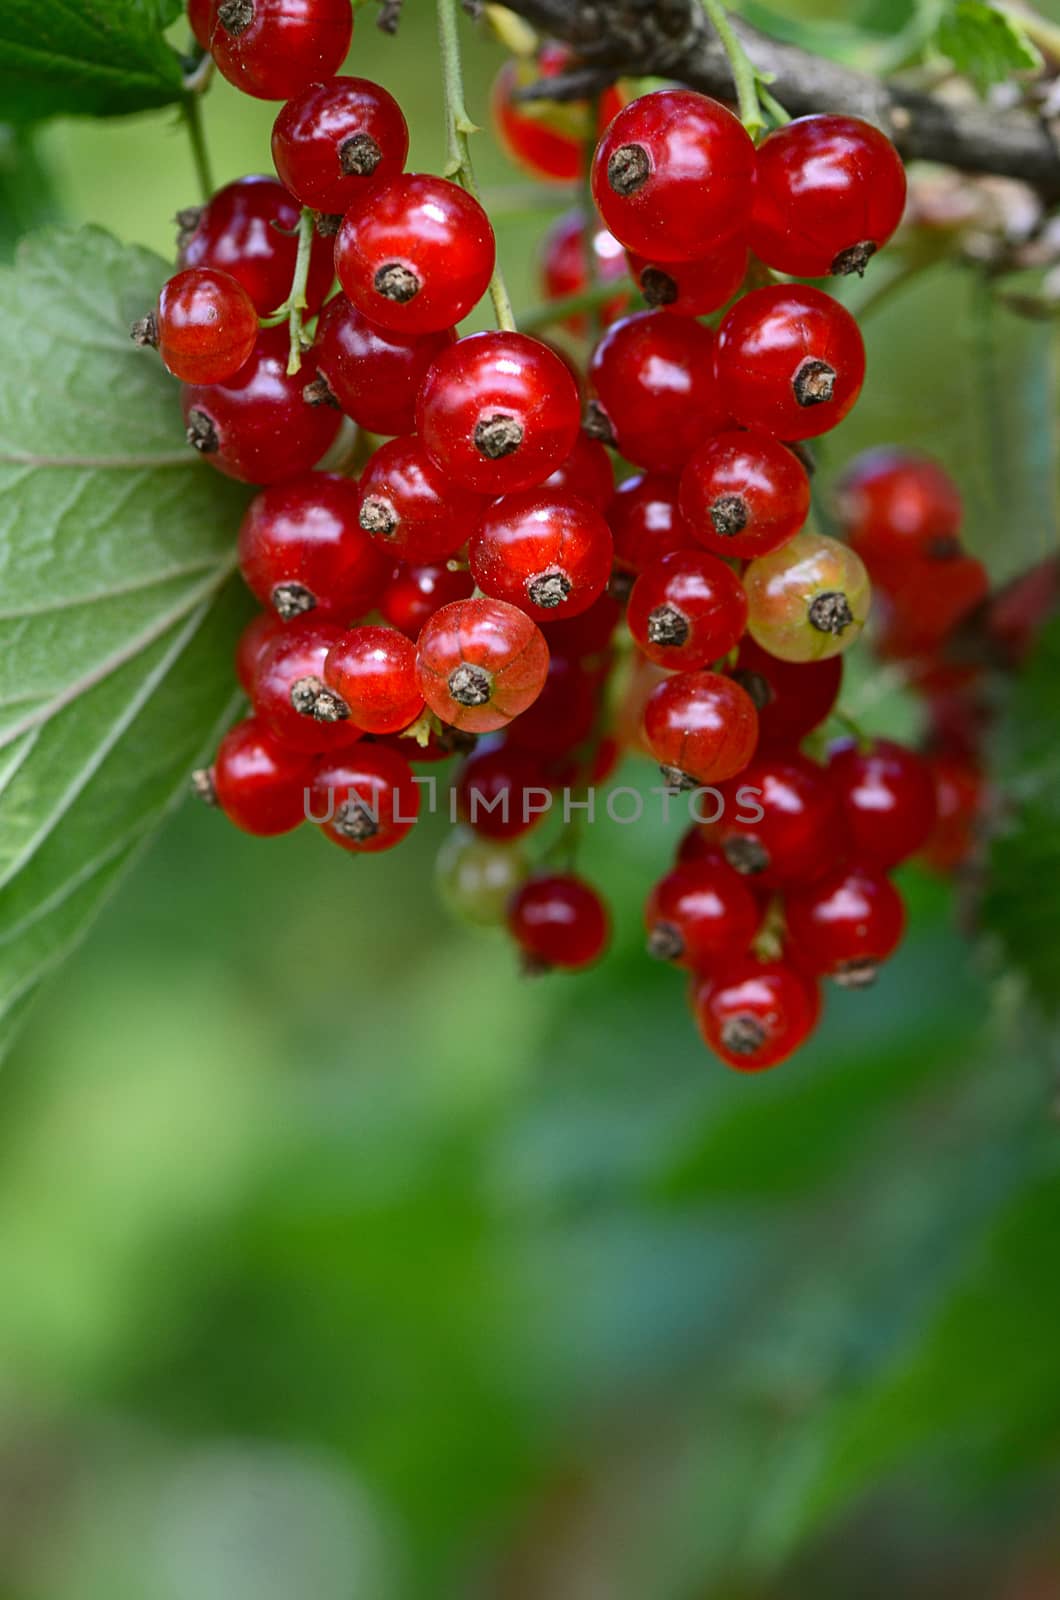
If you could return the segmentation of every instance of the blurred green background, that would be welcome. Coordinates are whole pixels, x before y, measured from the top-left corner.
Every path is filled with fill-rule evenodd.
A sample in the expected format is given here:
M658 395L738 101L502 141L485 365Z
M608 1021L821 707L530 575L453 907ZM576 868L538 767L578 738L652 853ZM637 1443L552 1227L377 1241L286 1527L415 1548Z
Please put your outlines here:
M431 883L440 819L389 858L352 861L314 837L256 843L191 805L179 814L34 1013L0 1080L0 1600L683 1600L895 1595L1043 1600L1060 1595L1056 1527L1059 1427L1060 1189L1051 1107L1056 1040L1024 1012L1019 987L955 931L951 892L910 871L910 941L871 993L833 996L818 1042L786 1068L757 1082L728 1074L698 1046L677 977L642 958L639 905L680 829L595 827L583 865L611 896L618 930L610 961L586 979L522 983L503 940L456 930L436 907ZM935 450L953 467L970 502L970 539L1002 578L1057 539L1029 478L1040 471L1051 376L1042 331L985 308L972 274L958 267L927 273L866 322L871 380L859 411L827 450L827 475L867 443L897 439ZM59 211L171 254L173 213L197 197L185 136L172 114L105 123L55 122L40 141ZM388 41L361 15L350 66L398 94L413 124L410 164L439 169L444 141L431 7L409 0L399 38ZM532 253L556 200L531 192L486 135L474 149L517 303L534 299ZM267 167L272 109L213 85L205 120L218 181ZM864 666L852 692L870 728L912 731L916 719ZM500 47L464 28L469 106L482 124ZM1001 414L981 404L984 361L1007 397ZM847 14L790 1L787 16Z

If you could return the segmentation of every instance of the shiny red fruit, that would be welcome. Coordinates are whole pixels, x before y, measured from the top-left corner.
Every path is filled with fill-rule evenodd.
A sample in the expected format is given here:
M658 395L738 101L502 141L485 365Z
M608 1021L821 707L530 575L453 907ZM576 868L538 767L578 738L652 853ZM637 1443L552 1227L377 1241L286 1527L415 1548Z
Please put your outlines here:
M244 93L264 100L287 100L299 94L308 84L332 77L339 70L350 47L353 30L351 0L219 0L210 39L210 49L220 73Z
M695 670L723 657L738 644L747 623L747 598L739 578L721 559L701 551L677 551L662 557L643 570L630 593L627 616L630 632L643 653L657 664L678 671Z
M180 221L188 223L181 235L178 260L181 267L208 267L229 273L243 285L260 315L268 315L282 305L289 294L295 267L300 206L274 177L247 176L220 189L203 209L180 214ZM306 290L307 309L311 315L319 309L332 284L334 273L332 240L314 234Z
M469 544L469 564L477 586L486 594L518 606L537 621L576 615L586 610L603 591L611 574L613 547L610 531L601 513L580 497L539 490L503 497L486 510Z
M550 660L547 676L540 693L531 705L512 722L507 734L508 744L553 762L567 756L587 742L597 718L598 704L598 685L577 659L554 654Z
M703 257L713 246L743 232L749 219L756 157L751 139L737 118L718 102L686 89L664 89L639 97L617 114L597 146L592 169L592 189L597 208L612 233L630 250L656 261L685 261Z
M552 102L545 100L521 102L515 98L515 91L538 80L556 76L570 67L573 53L568 47L554 42L544 42L535 59L510 59L501 66L491 89L490 107L497 134L512 160L536 177L547 181L572 182L583 173L586 143L605 127L622 105L621 93L613 86L604 92L600 102L598 128L593 127L590 105L587 101Z
M231 275L207 267L179 271L163 286L154 315L133 326L133 338L139 345L155 345L167 370L184 382L211 385L233 377L250 357L257 339L259 328L258 314L244 287Z
M416 409L417 429L429 454L455 485L494 496L537 487L570 456L579 432L581 412L577 386L563 360L539 340L514 332L483 332L460 340L436 359L421 388Z
M693 1010L705 1043L723 1062L742 1072L754 1072L773 1067L791 1056L812 1034L820 1014L820 997L816 984L785 962L761 963L748 955L693 986Z
M476 199L451 181L428 174L403 174L372 190L371 203L346 214L335 242L335 269L345 294L369 320L383 328L408 335L436 333L454 326L472 310L486 292L495 264L495 239L487 215Z
M514 896L508 911L508 929L519 946L527 963L533 970L544 971L555 968L570 971L582 970L598 961L606 951L610 936L610 919L605 905L594 888L571 874L531 878Z
M384 745L361 743L355 749L321 757L316 764L312 782L312 806L310 820L317 821L326 837L342 848L355 853L377 853L396 847L407 835L419 817L420 793L407 758Z
M693 260L663 263L631 252L628 258L629 271L651 309L663 308L683 316L698 317L718 311L740 290L747 272L748 254L744 239L739 237L719 245L710 255Z
M342 410L366 431L385 436L397 436L414 432L416 396L427 372L437 357L455 340L455 329L424 335L402 335L376 327L340 293L325 305L318 325L315 349L318 370Z
M451 571L446 564L403 565L396 568L379 598L378 608L385 621L414 641L430 617L444 605L470 597L474 586L470 573L465 570Z
M284 624L273 610L259 612L244 628L238 640L234 654L234 662L237 680L249 699L252 694L258 663L266 649L283 630Z
M738 658L728 674L748 692L758 711L762 744L797 744L828 718L838 698L843 674L842 656L801 663L786 662L772 656L748 636L740 643Z
M719 402L743 427L758 428L783 440L798 440L818 436L835 427L856 403L865 377L865 349L856 321L840 303L813 287L794 285L776 285L747 293L724 317L718 335L716 370Z
M735 958L748 949L761 921L761 909L747 884L726 865L704 860L688 862L673 869L652 890L645 905L645 923L648 934L648 954L699 973L708 970L720 961Z
M666 679L651 692L644 709L643 722L645 741L668 779L681 788L721 783L741 773L753 756L758 738L758 722L754 705L743 689L731 680L712 672L686 672Z
M254 716L239 722L223 737L210 773L216 802L230 821L247 833L258 836L273 836L289 832L301 824L305 817L305 795L311 778L311 758L284 745Z
M616 567L628 572L638 573L663 556L675 551L697 549L697 543L678 506L678 478L647 472L627 478L618 486L607 514L613 536Z
M360 739L362 731L349 719L346 706L336 704L324 683L324 664L330 650L343 638L345 630L338 623L298 618L286 625L258 657L251 687L251 697L255 712L279 740L292 749L305 752L323 752L341 748Z
M780 548L800 530L810 513L810 484L805 468L790 449L766 433L732 431L718 434L701 445L686 465L680 480L679 501L684 519L702 546L720 556L750 560Z
M592 270L589 257L585 212L576 208L556 218L541 240L540 275L543 298L552 301L584 293L595 283L604 284L625 278L627 270L626 255L621 245L599 221L592 230ZM599 319L605 325L621 315L629 300L628 289L599 308ZM585 313L571 316L562 324L577 334L584 334L590 324Z
M665 311L640 312L613 324L597 345L590 361L590 381L597 397L592 419L597 427L609 431L620 453L634 464L655 472L677 473L702 441L729 424L731 413L714 376L715 334L705 326Z
M216 8L218 0L187 0L186 11L190 28L197 43L203 51L209 51L211 34L214 23Z
M882 869L861 863L832 873L816 884L785 897L785 914L790 944L801 969L816 976L829 977L844 988L865 988L875 980L880 966L896 951L906 927L903 900Z
M836 490L836 507L845 537L865 562L874 581L889 589L901 587L911 568L923 571L923 562L946 562L960 553L960 532L963 510L959 489L941 464L927 456L897 448L883 447L860 454L843 473Z
M873 124L845 115L823 114L799 118L769 134L757 149L753 209L748 238L755 255L773 270L800 278L863 273L868 260L888 242L901 221L906 199L906 177L901 159L891 141Z
M549 650L537 625L519 609L498 600L474 598L444 606L431 617L419 636L417 656L420 685L427 706L447 725L476 733L498 730L532 705L543 688L548 672Z
M484 837L500 840L514 839L528 832L544 815L550 794L541 759L506 743L497 747L475 750L467 759L461 769L457 783L460 817Z
M890 740L876 739L865 749L855 741L845 741L831 750L828 769L829 777L844 814L853 854L858 861L890 870L919 851L933 832L937 817L935 786L929 766L915 751Z
M183 386L182 405L189 443L217 470L240 481L260 485L276 483L299 475L314 467L333 442L341 421L340 414L329 406L309 404L302 392L316 376L311 353L303 359L302 370L292 377L287 374L289 338L285 325L260 332L252 355L235 376L223 384Z
M374 451L362 476L360 526L392 557L411 563L431 563L445 560L459 551L476 529L488 504L485 498L453 484L427 453L417 436L395 438Z
M573 494L587 501L603 514L608 511L615 491L614 470L610 455L602 444L579 431L571 452L541 485L542 489L560 494Z
M542 631L553 654L588 663L606 656L622 614L620 604L606 591L587 610L572 618L563 618L543 623Z
M266 488L250 503L239 530L238 551L242 575L257 599L287 619L309 612L347 622L373 609L391 572L389 561L362 530L358 521L361 499L356 483L334 474L314 473Z
M345 631L328 652L323 669L324 682L346 705L351 721L366 733L380 735L399 732L415 721L424 708L416 668L416 652L414 644L395 629L371 625L364 625Z
M764 888L777 889L812 883L842 862L848 847L840 807L826 773L818 765L796 751L763 751L724 790L724 813L717 823L708 827L708 835L720 848L732 868Z
M337 77L323 83L313 83L283 107L274 124L271 148L276 171L287 188L301 203L325 214L340 214L362 203L376 186L402 173L408 153L409 129L397 101L388 91L370 80L354 77Z

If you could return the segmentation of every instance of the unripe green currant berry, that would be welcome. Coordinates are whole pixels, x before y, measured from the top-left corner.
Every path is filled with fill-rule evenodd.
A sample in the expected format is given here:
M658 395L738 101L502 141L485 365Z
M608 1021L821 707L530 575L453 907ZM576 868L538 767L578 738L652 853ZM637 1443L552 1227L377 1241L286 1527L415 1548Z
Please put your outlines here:
M447 837L438 854L435 870L438 893L449 911L458 919L475 926L489 927L504 924L509 899L529 875L529 863L519 846L487 839L464 827L458 827Z
M856 641L869 615L872 584L858 554L836 540L806 529L779 550L751 562L744 575L749 610L748 629L754 640L773 656L788 662L810 662L843 653Z

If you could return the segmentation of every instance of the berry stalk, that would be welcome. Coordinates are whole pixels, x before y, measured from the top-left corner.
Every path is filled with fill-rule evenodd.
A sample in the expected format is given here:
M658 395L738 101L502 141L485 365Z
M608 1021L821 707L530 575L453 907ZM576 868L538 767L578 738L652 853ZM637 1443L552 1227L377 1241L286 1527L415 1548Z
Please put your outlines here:
M271 327L286 321L289 329L290 345L287 367L287 376L294 376L301 370L303 314L308 308L307 289L315 227L315 214L310 207L302 207L297 228L297 251L291 287L287 299L273 314L260 319L262 326Z
M730 64L737 95L740 119L750 136L756 140L767 126L767 115L777 122L786 122L790 120L784 110L769 92L760 74L754 66L742 44L731 27L726 7L721 0L702 0L703 7L724 49Z

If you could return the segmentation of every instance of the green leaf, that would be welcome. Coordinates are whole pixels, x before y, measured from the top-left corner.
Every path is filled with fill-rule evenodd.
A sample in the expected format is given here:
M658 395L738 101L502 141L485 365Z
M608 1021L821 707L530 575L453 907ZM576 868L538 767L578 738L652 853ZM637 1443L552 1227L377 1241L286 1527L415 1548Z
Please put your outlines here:
M188 771L233 703L230 648L246 604L233 582L234 538L244 492L200 463L183 442L176 386L153 356L132 346L128 325L152 303L168 269L159 259L94 229L45 231L25 241L13 267L0 275L0 543L0 1052L39 981L60 962L186 784Z
M984 923L998 939L1006 961L1024 976L1031 992L1048 1015L1060 1012L1060 752L1055 734L1060 680L1060 618L1045 629L1029 665L1016 684L1003 725L1000 774L1009 812L991 851L989 886L984 905Z
M985 95L991 87L1008 79L1015 72L1039 70L1043 63L1039 52L1020 26L1017 17L980 0L956 0L949 12L940 21L934 41L938 50L952 61L957 70L971 80L981 95Z
M180 14L180 0L6 0L0 10L0 107L7 122L23 123L59 114L117 115L164 105L181 97L183 74L180 58L164 38L164 30Z
M18 129L0 123L0 261L9 261L20 237L35 228L57 220L57 209L50 177L40 158L32 129Z

